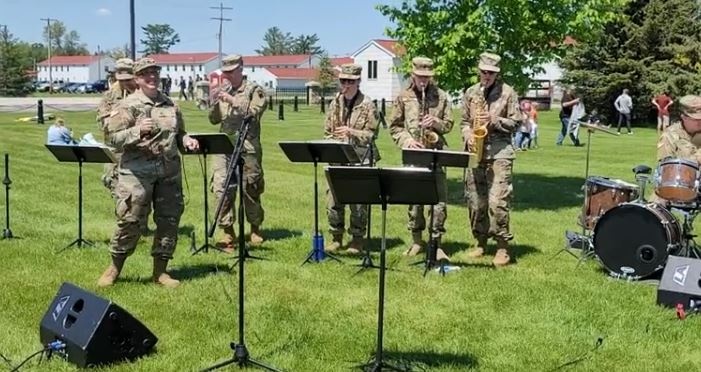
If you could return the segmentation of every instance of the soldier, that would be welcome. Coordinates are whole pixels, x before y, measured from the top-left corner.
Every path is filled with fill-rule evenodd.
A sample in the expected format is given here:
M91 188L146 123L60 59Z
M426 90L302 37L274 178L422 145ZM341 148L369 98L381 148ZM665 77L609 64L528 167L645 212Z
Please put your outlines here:
M343 64L339 76L341 90L330 104L325 123L324 133L326 139L335 139L350 143L354 146L361 160L369 162L370 146L374 146L373 137L377 128L375 104L359 90L362 67L354 64ZM327 187L327 215L329 223L329 231L333 236L332 240L324 249L329 252L333 252L339 249L342 245L345 221L345 205L336 203L330 191ZM367 222L367 205L350 205L350 227L348 232L352 235L352 239L345 253L356 254L361 252L363 248ZM375 160L380 158L377 151L374 147L372 152Z
M695 161L701 164L701 96L689 95L680 98L681 116L681 121L674 123L663 131L657 146L658 150L657 157L660 161L668 157L680 158Z
M413 70L410 85L399 94L394 103L393 110L390 120L390 132L395 143L402 148L418 149L428 147L442 149L446 144L444 136L452 130L453 124L450 100L445 92L436 86L432 79L433 73L433 63L431 59L423 57L417 57L412 60ZM423 213L424 207L420 205L411 205L408 212L409 218L408 228L412 234L412 244L404 255L415 256L420 252L425 244L422 239L422 233L426 226L426 220ZM436 240L438 245L437 256L439 260L448 258L440 246L441 238L445 231L444 225L447 215L446 202L439 202L434 208L433 226L429 227L430 233ZM438 140L432 143L426 140L432 135Z
M479 74L479 82L466 90L463 97L463 111L461 125L462 136L469 150L474 151L473 125L477 119L478 123L487 126L488 133L484 140L482 162L468 172L466 185L469 196L468 205L472 232L477 242L475 248L468 253L468 257L474 258L483 256L489 236L497 241L497 252L493 260L494 266L503 266L509 264L508 242L514 238L509 229L509 213L513 190L512 179L512 168L515 155L511 140L512 134L525 119L519 110L518 97L513 88L497 79L499 71L500 56L489 53L482 53L478 64Z
M103 287L112 285L118 277L128 256L132 254L141 235L139 227L141 221L147 217L148 205L153 204L154 218L156 225L151 253L153 257L153 282L171 288L177 287L180 283L166 273L168 261L172 258L177 243L179 222L184 208L181 175L181 163L178 148L196 151L200 143L186 134L181 111L172 101L158 90L160 68L152 58L142 58L133 65L139 90L125 98L111 113L107 125L109 144L122 153L119 165L119 175L115 189L117 200L116 212L117 228L110 243L111 264L98 280L98 286Z
M260 122L262 115L265 111L265 95L263 90L259 85L243 80L243 61L241 55L229 55L222 60L222 78L229 81L231 85L229 89L218 93L219 100L211 108L209 114L209 121L213 124L221 124L220 131L232 136L241 128L245 120L249 120L249 129L244 145L245 152L242 156L244 161L244 207L247 220L251 226L250 243L255 246L262 244L264 239L261 232L260 227L264 219L264 211L261 204L261 196L264 191L264 176L262 166L262 148L260 140L261 126ZM218 217L218 225L223 231L223 236L216 245L228 253L233 252L236 240L233 224L236 216L233 212L235 201L234 195L229 195L221 213ZM213 166L212 187L218 203L228 187L224 184L228 167L230 166L230 155L218 155L214 157Z

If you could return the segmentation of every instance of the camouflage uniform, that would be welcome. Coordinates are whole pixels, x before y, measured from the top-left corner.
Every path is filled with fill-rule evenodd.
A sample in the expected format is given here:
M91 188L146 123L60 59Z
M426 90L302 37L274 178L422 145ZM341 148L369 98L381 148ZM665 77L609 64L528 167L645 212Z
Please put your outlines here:
M469 198L469 213L472 232L478 243L478 248L483 248L490 236L504 247L505 242L512 240L513 236L509 228L509 212L513 193L512 174L513 161L515 154L511 139L513 133L525 118L520 112L517 95L513 88L502 82L497 81L484 92L484 100L479 101L487 103L489 114L497 120L489 126L489 130L484 142L482 161L476 167L468 171L466 185ZM475 118L473 102L480 98L480 83L468 88L464 93L461 129L464 141L472 137L473 125ZM499 56L484 53L482 57L481 68L484 60L498 64Z
M349 102L339 93L331 103L326 118L324 132L326 139L334 139L334 129L343 126L349 126L351 130L350 139L340 139L348 142L354 146L360 159L369 161L369 146L374 146L372 139L377 128L376 115L376 107L369 97L358 91L356 96ZM345 221L345 204L337 204L328 187L326 191L327 205L327 215L329 223L329 232L335 236L343 236ZM348 205L351 212L349 233L355 238L362 237L366 234L367 222L367 205ZM359 65L348 64L341 67L340 79L359 79L362 69ZM377 148L373 147L374 161L380 158ZM348 105L352 105L349 115Z
M261 195L264 191L265 185L262 164L262 148L260 140L261 128L260 120L265 110L265 95L263 90L259 85L244 80L241 86L228 93L233 94L235 102L232 104L222 101L217 102L209 111L209 121L213 124L221 124L219 131L233 137L241 127L245 116L249 114L252 118L249 125L249 131L244 143L243 165L244 175L244 208L247 221L254 227L260 226L264 219L264 211L261 204ZM230 155L216 155L213 160L212 188L218 203L227 188L224 184L230 160ZM218 219L219 228L231 229L237 216L232 212L235 207L235 194L228 199ZM242 56L235 55L224 58L224 65L223 69L242 65Z
M421 91L412 83L402 91L394 101L389 130L394 141L400 148L405 148L412 139L422 143L421 133L422 131L419 125L424 114L428 114L436 117L441 121L431 129L438 134L439 140L432 148L441 149L447 145L444 135L450 132L453 127L453 121L450 101L446 93L433 83L429 84L425 91L425 102L421 102ZM426 227L426 220L424 216L424 205L410 205L408 209L408 229L415 234L420 234ZM432 236L439 238L445 233L445 221L447 217L446 202L441 202L434 206L434 214L433 225L430 229ZM414 67L414 73L418 75L424 72L431 73L423 76L432 76L432 63L430 59L419 57L413 59ZM421 112L422 105L425 112Z

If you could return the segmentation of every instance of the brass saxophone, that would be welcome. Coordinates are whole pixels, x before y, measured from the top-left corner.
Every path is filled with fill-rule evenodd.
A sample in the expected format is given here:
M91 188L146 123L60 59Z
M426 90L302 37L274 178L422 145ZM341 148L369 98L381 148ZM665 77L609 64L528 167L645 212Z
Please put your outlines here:
M435 148L439 140L439 135L433 130L429 128L424 128L422 125L420 128L420 140L424 148ZM421 92L421 101L419 123L423 120L424 116L428 114L428 108L426 104L426 88L427 87L423 86Z
M343 116L343 111L345 107L343 100L343 92L338 92L335 98L336 106L337 109L336 114L336 119L333 123L332 130L332 138L336 140L344 142L348 144L352 144L350 136L339 137L335 133L337 127L337 122L344 126L345 124Z
M473 163L471 162L472 167L477 167L483 158L484 148L484 142L487 135L488 134L487 123L482 123L479 118L483 115L484 111L487 110L487 104L484 95L484 87L480 85L480 91L477 99L472 102L473 123L472 123L474 144L473 148L469 148L469 146L466 142L466 150L473 152L475 154Z

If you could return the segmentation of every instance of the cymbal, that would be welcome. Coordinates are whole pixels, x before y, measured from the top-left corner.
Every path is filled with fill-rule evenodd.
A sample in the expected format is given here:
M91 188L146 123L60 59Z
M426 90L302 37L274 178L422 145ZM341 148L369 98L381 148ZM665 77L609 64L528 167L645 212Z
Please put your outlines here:
M600 131L613 135L617 135L617 133L609 130L606 128L602 126L594 124L590 124L582 122L580 122L580 126L586 128L591 131Z

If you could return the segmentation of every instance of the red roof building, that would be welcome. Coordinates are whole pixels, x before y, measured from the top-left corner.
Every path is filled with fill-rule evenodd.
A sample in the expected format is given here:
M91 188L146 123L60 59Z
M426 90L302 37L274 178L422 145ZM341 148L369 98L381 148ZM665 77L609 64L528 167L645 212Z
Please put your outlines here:
M36 66L49 66L50 63L53 66L86 66L98 60L100 56L93 55L69 56L57 55L50 58L41 62Z
M204 64L212 61L217 59L218 53L214 52L203 52L199 53L179 53L157 54L150 55L147 57L153 58L157 63L162 65L169 64Z

